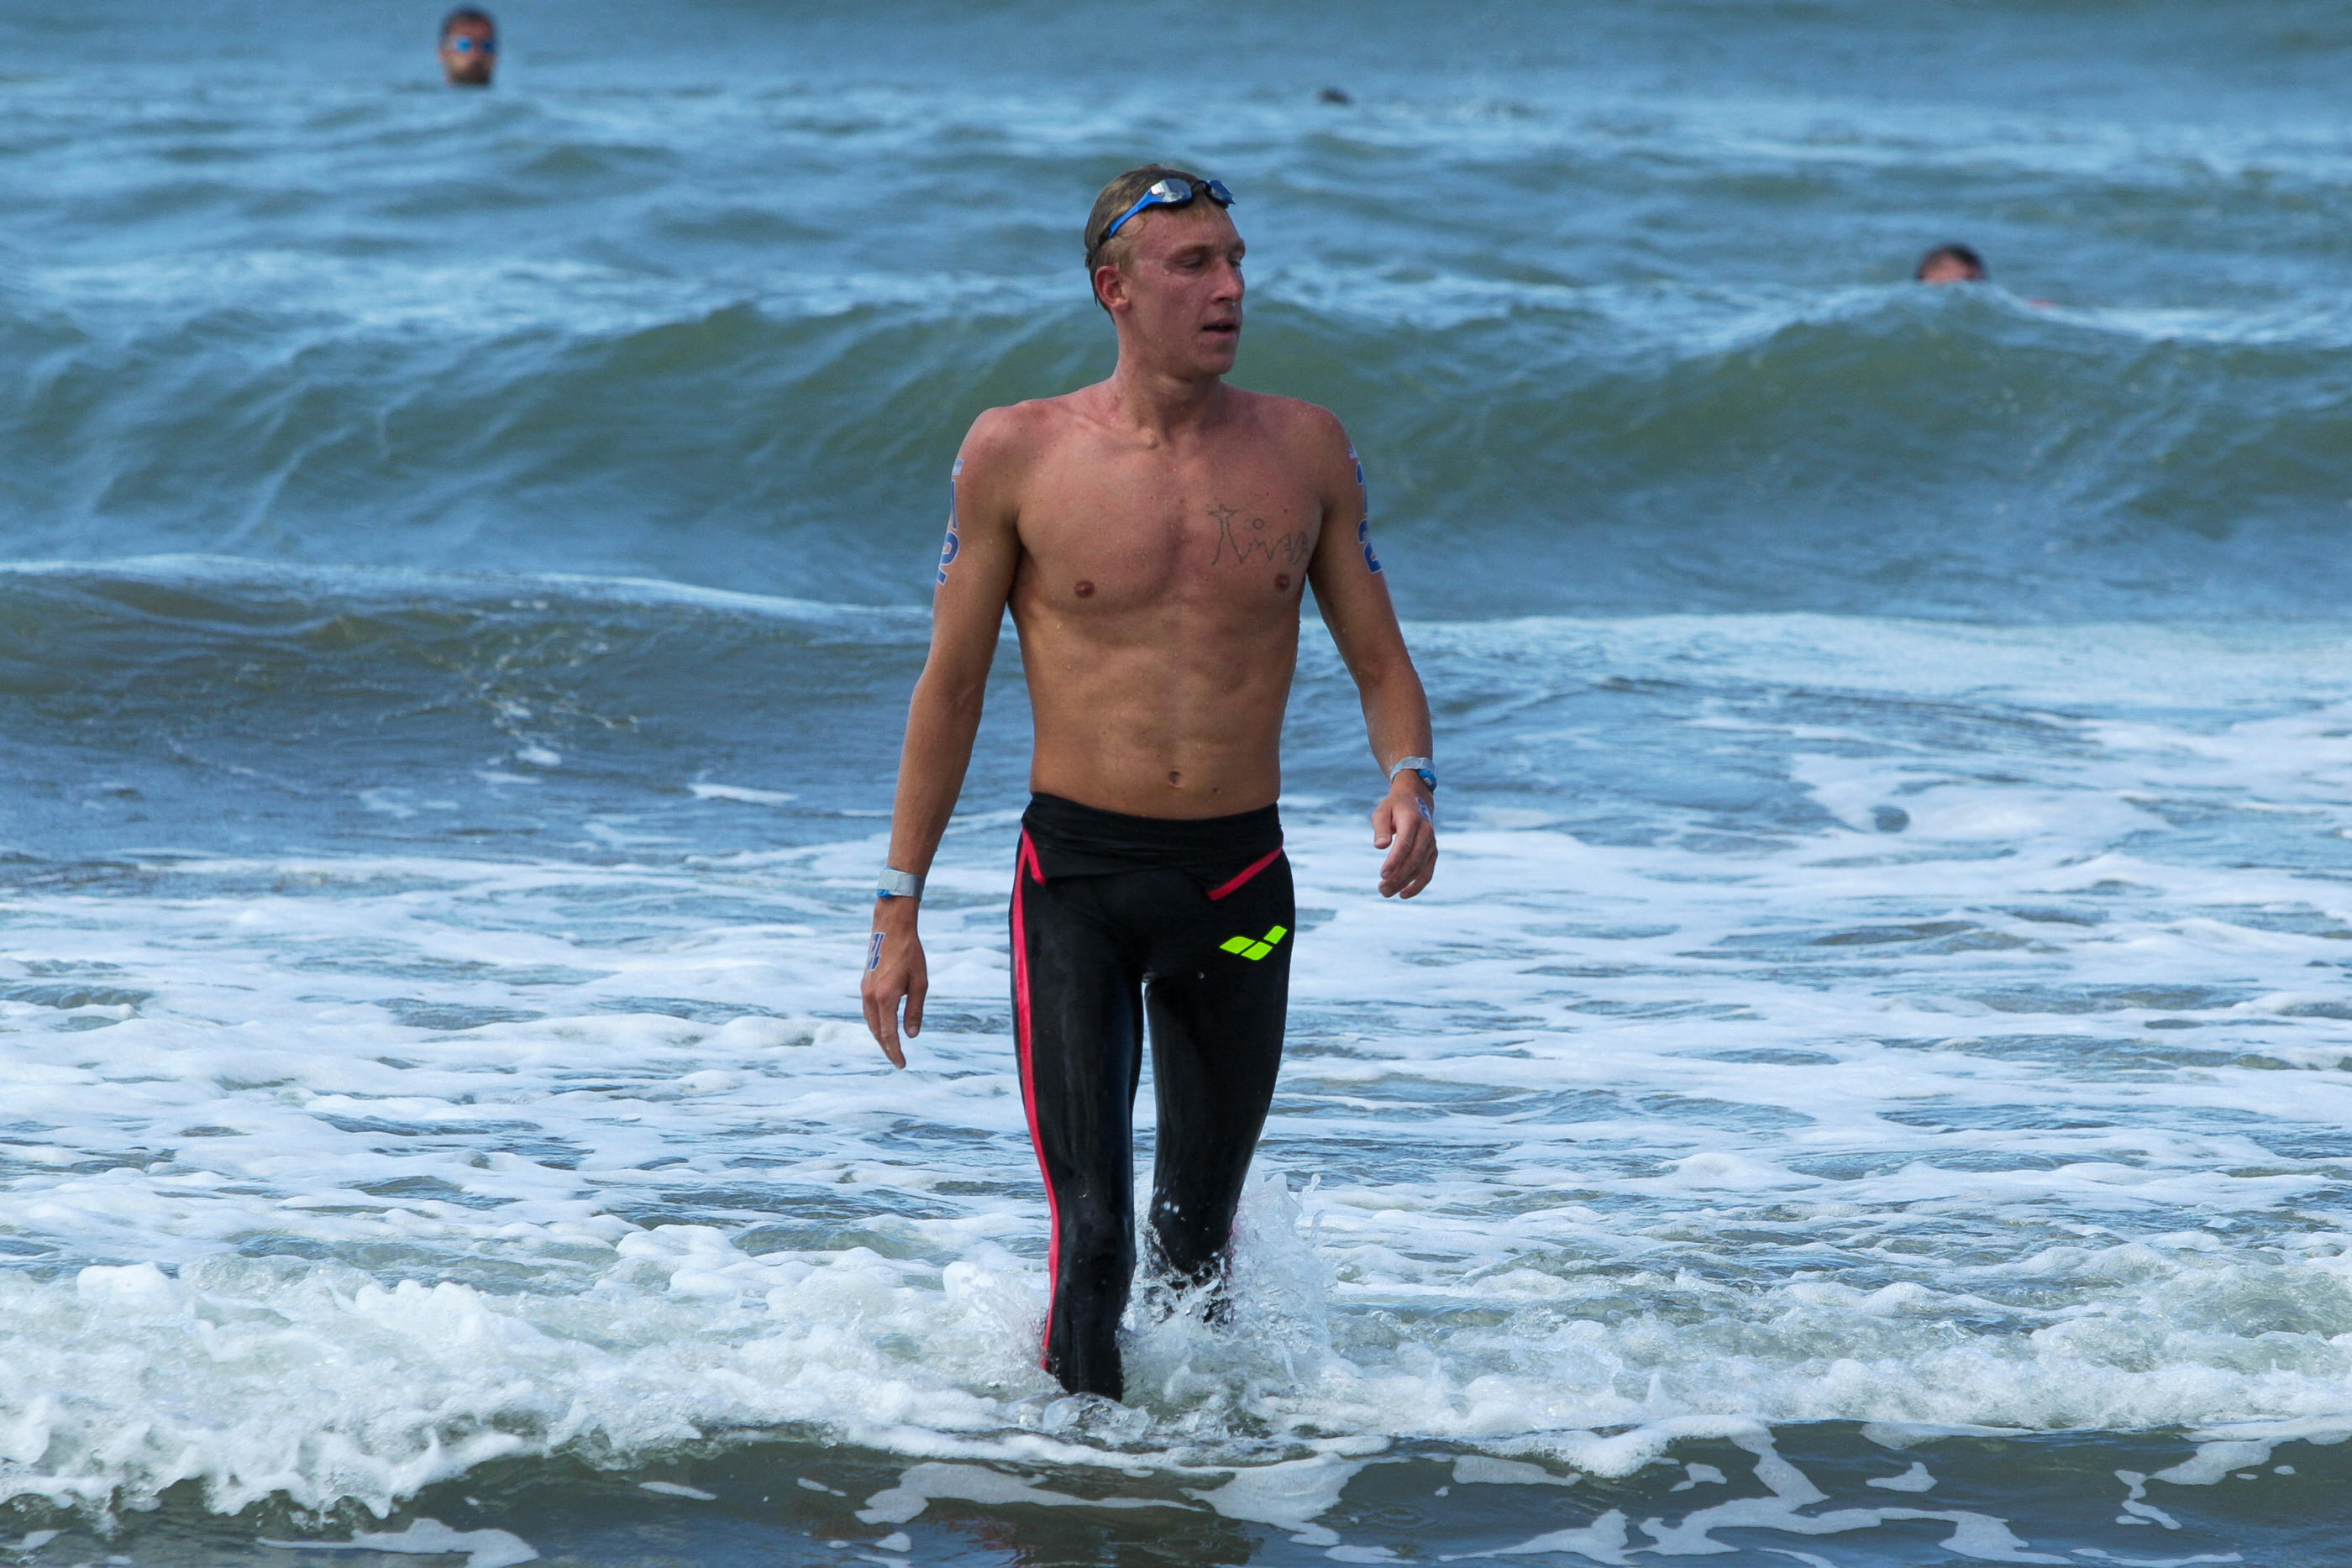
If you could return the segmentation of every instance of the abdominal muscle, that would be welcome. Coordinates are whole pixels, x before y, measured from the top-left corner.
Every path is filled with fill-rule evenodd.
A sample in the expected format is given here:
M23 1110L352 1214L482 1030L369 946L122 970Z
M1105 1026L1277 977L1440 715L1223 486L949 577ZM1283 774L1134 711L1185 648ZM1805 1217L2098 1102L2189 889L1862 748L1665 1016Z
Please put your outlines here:
M1274 803L1280 792L1279 737L1297 653L1297 625L1295 601L1280 616L1251 615L1256 625L1233 625L1234 616L1161 610L1121 618L1099 627L1075 625L1052 612L1024 615L1015 607L1034 724L1032 789L1107 810L1168 819L1202 819L1252 810Z

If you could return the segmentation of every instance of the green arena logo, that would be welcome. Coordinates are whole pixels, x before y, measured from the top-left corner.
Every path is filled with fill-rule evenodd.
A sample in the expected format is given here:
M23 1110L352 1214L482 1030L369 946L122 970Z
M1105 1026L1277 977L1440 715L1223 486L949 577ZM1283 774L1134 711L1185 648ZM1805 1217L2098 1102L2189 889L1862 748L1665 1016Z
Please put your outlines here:
M1253 961L1261 960L1269 955L1288 933L1286 927L1276 924L1262 939L1244 935L1236 936L1221 944L1221 949Z

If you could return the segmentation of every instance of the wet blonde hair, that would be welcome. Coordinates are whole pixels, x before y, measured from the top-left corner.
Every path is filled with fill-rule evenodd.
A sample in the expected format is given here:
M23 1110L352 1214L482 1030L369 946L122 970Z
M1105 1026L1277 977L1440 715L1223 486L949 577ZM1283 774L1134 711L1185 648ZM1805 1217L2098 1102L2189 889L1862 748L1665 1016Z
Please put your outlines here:
M1132 227L1144 214L1140 214L1116 235L1106 238L1104 234L1150 186L1163 179L1179 179L1190 185L1201 183L1202 177L1172 166L1154 162L1121 173L1104 186L1096 197L1084 229L1086 267L1091 293L1101 302L1094 283L1095 273L1103 264L1124 265Z

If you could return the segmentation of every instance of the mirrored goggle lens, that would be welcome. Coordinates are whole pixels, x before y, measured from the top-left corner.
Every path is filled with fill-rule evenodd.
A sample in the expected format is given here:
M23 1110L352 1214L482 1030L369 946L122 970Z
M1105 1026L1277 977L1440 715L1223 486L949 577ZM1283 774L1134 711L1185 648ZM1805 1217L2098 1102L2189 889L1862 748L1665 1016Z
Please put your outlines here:
M1164 204L1180 206L1188 204L1196 194L1191 183L1173 178L1165 178L1150 186L1129 209L1108 225L1097 244L1108 243L1138 214L1154 205ZM1228 188L1216 179L1201 182L1200 191L1222 207L1229 206L1234 199Z
M486 39L478 40L470 36L459 35L447 39L448 47L455 52L461 54L473 53L478 47L483 54L496 54L497 47L494 41Z
M1146 191L1147 204L1186 204L1193 199L1196 193L1190 182L1169 177L1156 183ZM1201 183L1199 193L1203 193L1221 206L1229 206L1234 199L1230 191L1220 180L1211 179Z

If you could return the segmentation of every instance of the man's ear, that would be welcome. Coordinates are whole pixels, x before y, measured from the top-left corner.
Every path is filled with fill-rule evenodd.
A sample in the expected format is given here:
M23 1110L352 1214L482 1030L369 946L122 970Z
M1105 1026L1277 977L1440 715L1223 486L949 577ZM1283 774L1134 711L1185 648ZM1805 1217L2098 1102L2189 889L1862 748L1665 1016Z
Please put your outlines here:
M1128 302L1129 281L1120 268L1114 264L1105 263L1095 269L1094 281L1097 300L1107 308L1115 312Z

